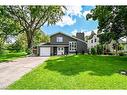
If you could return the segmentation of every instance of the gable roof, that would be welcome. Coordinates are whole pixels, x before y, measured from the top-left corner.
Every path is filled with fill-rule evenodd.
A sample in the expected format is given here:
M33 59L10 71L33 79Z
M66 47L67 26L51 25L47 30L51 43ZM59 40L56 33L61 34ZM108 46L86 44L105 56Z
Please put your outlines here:
M92 39L94 35L97 35L93 30L88 38L88 40Z
M73 39L83 42L87 44L86 42L82 40L75 37L70 36L62 32L58 32L50 36L51 37L55 35L60 34L64 35Z

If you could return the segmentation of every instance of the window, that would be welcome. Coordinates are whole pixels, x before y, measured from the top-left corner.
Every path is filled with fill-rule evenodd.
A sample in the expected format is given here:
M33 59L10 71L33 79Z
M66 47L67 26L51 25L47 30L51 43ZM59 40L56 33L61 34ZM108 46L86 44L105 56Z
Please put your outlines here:
M96 38L95 41L96 43Z
M93 40L91 40L91 43L93 43Z
M56 41L59 42L63 42L63 37L57 37Z
M77 45L78 44L74 41L70 41L72 42L69 42L69 51L76 51Z

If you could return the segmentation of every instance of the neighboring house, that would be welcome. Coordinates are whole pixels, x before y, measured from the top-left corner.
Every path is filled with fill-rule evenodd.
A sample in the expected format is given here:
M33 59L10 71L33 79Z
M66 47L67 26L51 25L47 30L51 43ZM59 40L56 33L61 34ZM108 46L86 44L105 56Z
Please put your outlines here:
M97 37L97 34L92 31L90 36L87 37L87 47L89 51L89 54L91 52L91 48L95 48L99 43L99 37ZM121 37L118 41L121 47L120 49L119 47L119 52L127 52L127 43L124 41L123 40ZM113 40L106 46L106 50L107 49L111 52L115 52L115 49L113 49L113 44L115 44L115 41Z
M63 33L59 32L57 33L56 33L50 36L50 43L41 44L39 47L39 52L40 54L38 55L42 56L46 56L57 55L62 55L67 54L74 53L78 52L76 53L87 53L87 44L84 40L84 33L78 33L77 32L76 37L72 37Z
M96 47L99 43L99 38L96 36L98 35L93 32L95 31L92 31L90 36L88 37L87 41L87 45L89 52L91 52L91 48L92 48Z
M127 52L127 44L121 37L118 41L120 45L119 49L118 47L119 51L120 52ZM108 48L110 51L111 52L115 52L115 50L113 48L113 44L117 43L113 40L112 40L110 44L108 44Z

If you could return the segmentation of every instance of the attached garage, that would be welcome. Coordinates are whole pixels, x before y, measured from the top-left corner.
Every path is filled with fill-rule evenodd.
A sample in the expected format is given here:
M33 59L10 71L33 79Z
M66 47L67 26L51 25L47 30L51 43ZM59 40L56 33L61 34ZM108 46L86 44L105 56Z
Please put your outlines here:
M40 56L50 56L51 51L50 47L40 47Z

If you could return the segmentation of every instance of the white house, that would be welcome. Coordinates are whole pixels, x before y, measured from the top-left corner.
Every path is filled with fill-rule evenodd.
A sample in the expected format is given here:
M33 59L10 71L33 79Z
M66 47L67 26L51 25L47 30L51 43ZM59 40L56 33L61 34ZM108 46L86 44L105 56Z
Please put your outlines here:
M90 36L88 38L87 43L87 47L89 51L90 52L91 52L91 48L92 48L96 47L99 43L99 37L97 37L97 34L92 31ZM118 51L122 52L127 52L127 45L126 41L122 38L121 38L118 40L121 46L122 46L121 50ZM110 44L107 45L107 49L111 51L109 52L115 52L115 50L113 48L113 44L115 44L115 41L112 40Z
M96 47L99 43L99 38L98 38L96 33L93 32L95 31L92 31L90 36L89 37L87 41L87 47L89 51L90 52L91 52L91 48L92 48Z

